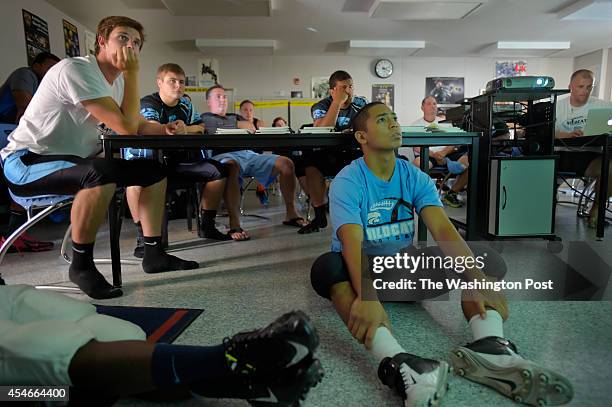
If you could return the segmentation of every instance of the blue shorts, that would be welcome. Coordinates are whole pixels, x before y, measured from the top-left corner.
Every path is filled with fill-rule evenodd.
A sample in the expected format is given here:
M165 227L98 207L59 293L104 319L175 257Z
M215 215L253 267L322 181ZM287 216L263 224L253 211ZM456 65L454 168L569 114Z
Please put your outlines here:
M274 154L260 154L250 150L242 150L239 151L224 153L214 156L213 159L223 163L232 160L237 162L240 168L240 177L253 177L260 183L266 186L273 182L275 176L272 175L274 169L274 165L279 156Z

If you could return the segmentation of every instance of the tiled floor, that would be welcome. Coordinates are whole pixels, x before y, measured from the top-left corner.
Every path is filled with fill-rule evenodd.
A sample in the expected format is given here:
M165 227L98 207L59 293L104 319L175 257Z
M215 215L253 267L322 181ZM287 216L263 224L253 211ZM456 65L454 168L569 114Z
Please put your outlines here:
M313 260L329 248L330 228L311 235L298 235L295 228L282 226L283 210L277 197L272 197L273 206L262 209L254 198L249 197L248 206L251 211L269 216L270 220L246 218L244 224L254 238L248 242L205 243L186 230L184 221L171 221L171 250L180 256L200 262L201 269L157 275L145 275L139 266L123 266L124 297L99 303L118 305L186 307L204 308L205 312L179 337L177 344L215 344L231 333L264 324L286 311L299 307L308 313L318 329L321 345L318 355L326 371L324 381L309 393L304 406L399 406L400 400L376 378L376 364L358 343L354 341L328 302L318 297L310 287L309 272ZM515 342L523 355L567 375L574 385L575 397L571 406L612 406L612 396L608 393L612 371L612 301L529 301L510 298L511 317L505 325L505 334ZM397 339L408 351L432 358L446 358L453 345L471 340L455 294L450 300L413 304L395 303L386 305ZM0 269L8 283L61 283L67 281L67 264L57 256L57 252L8 255ZM541 242L507 242L502 252L510 272L522 276L557 275L565 270L568 256L569 243L559 256L550 256ZM587 228L584 221L575 217L575 206L558 206L557 232L565 241L590 241L599 256L607 261L607 273L598 282L604 287L599 296L612 296L609 279L612 232L608 227L604 242L594 242L594 231ZM509 406L515 404L492 390L453 376L450 390L443 402L444 406ZM134 232L128 222L124 223L121 245L124 257L129 258L134 244ZM59 240L63 233L62 227L46 223L32 233ZM191 400L183 405L230 406L247 405L240 401L218 400ZM108 256L107 228L102 228L95 253ZM126 399L119 402L121 406L151 404L137 399ZM110 277L110 266L99 266L106 275ZM588 259L579 258L577 262L581 264Z

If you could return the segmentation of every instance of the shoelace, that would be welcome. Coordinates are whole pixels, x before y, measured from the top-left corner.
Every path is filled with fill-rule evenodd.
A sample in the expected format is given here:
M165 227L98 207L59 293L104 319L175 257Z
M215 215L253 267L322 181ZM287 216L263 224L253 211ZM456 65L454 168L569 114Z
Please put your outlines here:
M410 386L417 383L416 382L413 377L408 366L404 363L402 363L399 370L402 376L403 382L404 382L405 390L407 390L409 386Z
M234 355L234 340L226 336L223 340L223 344L225 348L225 356L228 367L232 372L240 374L247 375L255 371L257 369L252 365L250 364L238 359L238 357ZM251 338L252 334L249 334L245 339Z

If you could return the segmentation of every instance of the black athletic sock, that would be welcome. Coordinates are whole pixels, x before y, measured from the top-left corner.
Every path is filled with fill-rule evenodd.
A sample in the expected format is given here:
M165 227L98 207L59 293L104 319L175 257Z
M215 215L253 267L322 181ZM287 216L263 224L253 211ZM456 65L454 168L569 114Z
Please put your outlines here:
M315 217L312 223L316 223L317 226L321 228L325 228L327 225L326 210L326 206L324 203L323 205L316 207L317 206L314 207Z
M201 212L200 237L212 239L217 240L231 240L231 236L229 236L219 231L215 226L215 222L217 211L215 210L202 210Z
M308 234L318 232L320 228L324 228L327 226L326 209L326 204L319 206L314 206L315 216L313 220L308 224L304 226L298 230L298 234Z
M151 368L153 379L157 387L162 388L168 388L180 384L188 384L205 380L230 376L231 372L227 364L225 354L225 349L223 345L205 347L199 346L189 346L165 344L157 344L154 349L152 357Z
M95 299L104 299L117 297L122 295L121 289L112 286L96 268L93 259L93 251L94 243L80 244L73 241L73 258L69 270L69 279L73 282L84 292L89 296Z
M73 256L71 264L71 268L78 270L87 270L95 267L93 260L93 253L94 243L87 243L83 244L81 243L73 242Z
M142 264L143 268L146 273L158 273L177 270L187 270L199 268L199 262L183 260L175 256L170 255L164 252L161 241L161 236L152 237L144 236L144 241L145 245L144 256Z

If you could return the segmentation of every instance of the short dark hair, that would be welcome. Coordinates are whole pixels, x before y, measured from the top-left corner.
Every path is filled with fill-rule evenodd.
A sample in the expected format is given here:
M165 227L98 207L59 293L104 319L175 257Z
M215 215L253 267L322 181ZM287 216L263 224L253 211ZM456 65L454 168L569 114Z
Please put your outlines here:
M585 69L579 69L572 74L570 78L570 82L574 80L577 76L585 77L589 77L592 79L594 79L594 74L591 70Z
M243 106L244 105L248 103L252 104L254 107L254 103L251 100L247 99L246 99L242 101L239 106L239 108L240 110Z
M60 62L60 58L53 54L48 52L41 52L36 55L31 64L32 67L35 64L41 64L45 62L46 60L50 59L56 62Z
M351 75L347 72L342 70L338 70L333 73L332 74L329 79L329 85L330 89L333 89L339 81L343 81L352 79Z
M159 78L164 75L165 75L165 73L169 72L186 76L185 72L178 64L172 63L167 63L160 66L157 71L156 77Z
M225 91L225 89L222 85L218 84L216 84L207 89L206 94L206 100L208 100L213 90L217 89L221 89Z
M427 99L431 98L435 100L437 104L437 101L435 97L430 95L422 99L421 107L422 105L423 107Z
M273 128L278 121L283 120L286 124L287 122L284 118L279 116L279 117L274 118L272 122L272 123Z
M353 119L352 122L353 129L355 132L360 131L367 131L367 121L369 118L369 110L376 106L381 105L386 106L385 104L379 101L375 101L367 104L361 109Z
M109 36L113 29L120 26L133 28L138 31L141 39L141 43L140 48L142 48L145 40L144 29L141 23L128 17L122 16L110 16L102 19L99 23L97 28L95 48L95 55L99 54L100 50L98 38L101 37L108 41Z

